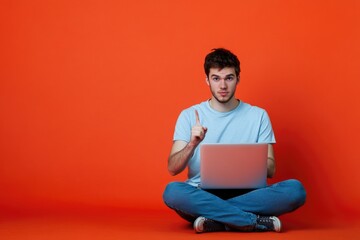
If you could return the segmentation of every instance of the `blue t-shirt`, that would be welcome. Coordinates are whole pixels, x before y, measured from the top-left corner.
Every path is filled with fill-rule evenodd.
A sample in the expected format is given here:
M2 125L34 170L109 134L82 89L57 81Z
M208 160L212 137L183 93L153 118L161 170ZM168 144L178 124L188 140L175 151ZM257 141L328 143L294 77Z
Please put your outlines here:
M189 142L191 137L191 129L196 123L195 108L198 112L201 125L208 128L207 132L204 139L200 144L207 143L275 143L275 139L270 120L266 111L258 107L250 105L241 101L237 107L231 111L227 112L219 112L211 108L208 100L199 104L193 106L182 111L178 118L175 128L173 141L180 140ZM194 154L188 163L188 178L187 183L197 187L200 183L200 160L199 145L195 150Z

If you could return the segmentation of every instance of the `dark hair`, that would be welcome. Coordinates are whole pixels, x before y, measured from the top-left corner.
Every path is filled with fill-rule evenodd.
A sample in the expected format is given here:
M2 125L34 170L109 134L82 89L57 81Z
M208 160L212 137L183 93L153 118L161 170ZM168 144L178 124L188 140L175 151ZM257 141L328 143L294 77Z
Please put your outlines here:
M209 74L210 68L218 68L222 69L226 67L234 67L235 69L236 76L238 77L240 73L240 61L238 60L237 56L228 50L223 48L215 48L205 57L204 68L207 77Z

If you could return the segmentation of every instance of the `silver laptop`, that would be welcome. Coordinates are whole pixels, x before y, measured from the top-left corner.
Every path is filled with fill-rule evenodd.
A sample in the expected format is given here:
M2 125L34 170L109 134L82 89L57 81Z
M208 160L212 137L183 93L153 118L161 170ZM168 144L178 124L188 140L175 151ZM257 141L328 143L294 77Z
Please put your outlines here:
M265 187L267 184L267 166L268 144L202 144L200 147L200 157L201 161L200 166L201 182L200 187L204 189L255 189Z

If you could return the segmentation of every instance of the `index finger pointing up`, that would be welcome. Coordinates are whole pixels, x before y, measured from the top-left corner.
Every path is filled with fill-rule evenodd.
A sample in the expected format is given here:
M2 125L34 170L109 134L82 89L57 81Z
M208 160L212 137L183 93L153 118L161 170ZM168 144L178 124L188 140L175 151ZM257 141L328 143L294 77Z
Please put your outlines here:
M200 122L199 115L197 110L195 110L196 121L196 125L201 125Z

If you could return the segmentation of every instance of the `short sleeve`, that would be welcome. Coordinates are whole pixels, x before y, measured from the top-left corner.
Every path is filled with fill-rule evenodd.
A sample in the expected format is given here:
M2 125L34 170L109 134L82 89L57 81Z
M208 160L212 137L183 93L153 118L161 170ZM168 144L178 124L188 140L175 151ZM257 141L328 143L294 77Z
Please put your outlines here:
M174 133L173 139L174 141L179 140L190 142L191 134L191 122L189 116L188 111L185 110L181 112L177 120Z
M264 111L261 118L259 133L258 140L259 143L274 143L276 142L270 119L266 111L264 109Z

